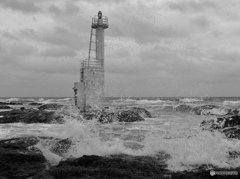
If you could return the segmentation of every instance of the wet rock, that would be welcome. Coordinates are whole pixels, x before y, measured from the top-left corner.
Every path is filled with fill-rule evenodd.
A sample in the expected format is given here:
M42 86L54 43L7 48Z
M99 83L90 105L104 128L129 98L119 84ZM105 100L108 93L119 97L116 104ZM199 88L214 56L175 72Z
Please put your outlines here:
M240 109L229 109L227 116L228 115L239 115L240 113Z
M45 104L39 107L38 109L43 110L57 110L61 109L64 105L62 105L55 103L51 103L49 104Z
M131 107L131 110L137 112L141 117L146 118L151 118L152 117L149 111L148 111L144 108L137 107L133 107L132 109Z
M193 108L192 111L195 113L193 114L202 115L224 115L228 114L230 109L225 108L220 106L212 105L205 105L203 106L198 106Z
M240 139L240 128L236 127L232 127L234 128L227 128L222 131L222 133L223 131L228 138L233 138Z
M0 105L23 105L23 103L17 102L0 102Z
M184 112L199 115L226 115L232 113L234 113L234 109L231 113L231 109L228 109L224 107L215 105L209 105L195 106L183 104L181 104L175 108L175 111L180 112Z
M0 109L12 109L10 106L0 105Z
M175 111L180 112L191 112L192 108L190 105L180 104L182 105L177 106L175 109Z
M66 138L68 139L57 140L54 144L50 149L50 151L51 151L56 154L60 156L62 156L66 153L67 153L69 148L71 147L72 141L73 140Z
M92 110L88 111L84 114L84 118L88 120L96 119L100 122L103 123L120 122L129 122L144 121L144 118L141 116L143 112L138 109L129 109L127 110L115 110L117 111L111 110ZM146 115L145 112L144 110L144 115Z
M28 105L37 106L43 105L43 103L31 102L32 103L28 103Z
M100 156L92 155L88 156L84 155L85 156L75 159L69 159L65 161L61 161L58 166L51 167L49 170L40 173L34 176L32 179L67 179L87 178L94 179L123 179L121 178L130 179L187 179L191 178L206 179L216 178L210 175L209 165L203 165L199 166L193 171L186 171L176 172L170 171L166 169L166 160L170 157L165 154L160 154L157 156L152 157L150 156L132 156L121 154L117 155L107 156ZM224 169L213 167L214 171L240 171L239 168L231 169ZM221 177L217 176L217 178L222 178L226 178L226 176ZM233 178L238 178L238 176L234 176Z
M86 111L83 115L86 120L91 120L95 118L96 119L97 119L101 116L100 115L105 113L105 111L104 110L90 109L91 110Z
M138 112L137 111L127 110L128 111L123 110L125 111L119 111L115 114L117 119L117 121L122 122L131 122L140 121L144 121L144 118L140 116Z
M228 138L235 138L240 139L240 116L236 115L232 116L228 116L218 117L217 119L213 119L206 121L205 120L201 122L200 127L202 127L203 130L207 130L212 131L217 130L224 133Z
M25 179L31 177L44 170L46 166L45 165L46 161L41 152L36 150L32 151L28 149L28 147L34 145L38 142L37 138L31 137L27 137L29 138L17 138L5 140L0 140L0 176L3 177L10 179Z
M104 123L110 123L116 121L117 121L117 119L114 113L115 112L110 112L102 111L99 115L98 120L99 122Z
M55 114L57 113L53 112L44 111L40 110L28 109L23 110L19 109L13 109L15 110L8 111L4 113L0 113L2 116L0 119L0 123L13 123L17 122L28 123L62 123L64 122L61 116Z
M51 177L59 179L68 178L96 178L100 179L107 178L137 178L141 179L146 178L144 179L151 178L162 178L164 174L168 171L165 169L166 165L164 162L159 162L156 158L152 157L135 157L124 155L116 155L105 157L97 156L93 155L89 156L84 155L84 156L77 159L68 160L60 162L58 166L50 168L50 170L33 177L33 179L38 179L42 178Z

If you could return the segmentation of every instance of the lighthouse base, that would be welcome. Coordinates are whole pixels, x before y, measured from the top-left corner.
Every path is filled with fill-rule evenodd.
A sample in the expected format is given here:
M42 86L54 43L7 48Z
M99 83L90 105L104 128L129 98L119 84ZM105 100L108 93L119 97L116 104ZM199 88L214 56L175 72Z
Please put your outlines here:
M102 105L104 97L104 73L102 69L92 68L85 68L81 70L83 70L83 74L81 78L81 82L78 82L74 83L74 95L75 103L81 111L85 111L87 107L99 107Z

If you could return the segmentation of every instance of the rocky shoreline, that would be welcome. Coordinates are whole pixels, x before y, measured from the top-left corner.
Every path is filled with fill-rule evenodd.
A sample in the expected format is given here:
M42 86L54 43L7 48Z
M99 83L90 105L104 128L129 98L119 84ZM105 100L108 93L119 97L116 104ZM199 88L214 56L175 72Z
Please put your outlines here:
M9 179L73 179L80 178L103 179L117 178L142 179L169 178L173 179L178 178L215 178L210 175L210 169L203 165L198 167L193 171L174 172L167 169L166 161L170 156L164 153L160 153L155 156L131 156L123 154L103 156L89 155L90 156L85 155L81 157L69 159L62 161L57 166L51 166L41 153L41 151L34 147L38 142L40 138L32 137L24 137L20 138L0 140L0 178ZM55 154L59 154L60 151L68 148L71 143L69 140L62 140L56 139L57 141L52 149ZM226 169L212 167L216 170L231 171L236 171L240 172L240 168ZM231 178L238 178L238 176L231 176ZM43 140L48 138L40 137Z
M174 172L167 169L166 160L172 157L164 152L154 156L132 156L124 154L111 155L105 156L87 155L77 158L71 158L61 161L55 166L51 165L49 161L44 156L42 152L35 146L41 141L49 140L54 141L49 150L55 155L60 157L67 153L72 144L71 139L64 139L28 136L24 137L0 140L0 179L74 179L78 178L103 179L118 178L145 179L170 178L168 179L181 178L229 178L229 176L210 176L210 172L209 165L196 166L196 170L188 171ZM17 122L28 123L56 123L60 124L64 123L64 116L72 116L65 105L51 104L44 105L37 103L32 105L39 108L27 109L23 108L0 112L0 123L13 123ZM144 108L130 107L132 108L114 109L92 109L87 111L84 115L79 115L88 120L97 119L100 123L123 122L129 122L144 121L144 118L151 118L151 114ZM203 130L207 130L212 132L216 130L223 133L230 139L240 139L240 115L232 110L235 115L227 115L219 116L215 119L202 122L200 126ZM240 174L240 168L223 169L212 166L213 170L226 171L238 171ZM181 106L175 111L192 111L192 109ZM229 153L229 157L239 157L240 154L233 151ZM198 115L205 114L200 111L195 108L194 113ZM208 106L200 110L210 110L215 106ZM230 176L232 178L238 178L239 176ZM2 108L7 104L1 104Z
M8 111L4 111L0 112L0 123L13 123L17 122L28 123L64 123L64 116L69 115L68 108L70 106L66 106L57 104L46 104L39 107L34 109L35 108L25 109L23 106L19 109L13 109ZM120 109L89 109L86 113L82 114L78 112L81 117L87 120L97 119L101 123L109 123L118 121L119 122L129 122L144 121L144 117L150 118L151 114L147 110L143 108L138 108L134 108Z

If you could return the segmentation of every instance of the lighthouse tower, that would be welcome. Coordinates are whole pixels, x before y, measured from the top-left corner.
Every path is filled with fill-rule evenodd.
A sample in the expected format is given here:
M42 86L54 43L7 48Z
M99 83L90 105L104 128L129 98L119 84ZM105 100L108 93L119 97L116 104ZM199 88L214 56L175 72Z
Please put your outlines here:
M103 16L100 10L97 15L92 19L90 41L88 59L84 60L81 65L80 74L80 82L74 83L74 90L75 104L79 107L81 111L85 112L87 106L101 106L104 98L104 29L108 29L108 18L105 16Z

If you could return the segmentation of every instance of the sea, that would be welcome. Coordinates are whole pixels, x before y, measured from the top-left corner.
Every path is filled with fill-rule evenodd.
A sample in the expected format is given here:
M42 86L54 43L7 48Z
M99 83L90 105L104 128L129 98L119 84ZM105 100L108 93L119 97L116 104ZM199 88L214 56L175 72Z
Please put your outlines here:
M172 97L166 98L147 97L135 98L127 98L107 97L104 102L104 105L113 108L120 108L139 107L144 108L150 112L152 117L139 122L116 122L105 124L98 123L97 119L89 120L85 120L79 113L74 106L74 98L43 98L1 98L0 102L20 102L24 105L12 105L11 108L18 108L22 107L29 108L37 108L37 106L30 106L29 103L36 102L45 104L52 103L56 103L68 105L68 115L64 117L65 124L44 124L36 123L32 124L18 123L14 123L0 124L0 139L8 139L16 137L22 137L31 136L48 138L48 140L41 141L35 146L42 151L45 158L53 165L57 165L61 160L65 160L69 158L77 158L86 155L96 155L103 156L115 154L125 154L135 156L159 156L159 153L165 153L167 157L166 163L168 169L173 171L194 170L199 166L204 165L210 168L213 166L221 168L233 168L240 167L240 157L233 158L229 157L229 152L233 151L240 152L240 140L227 138L223 133L216 131L210 131L202 130L200 125L203 120L215 119L224 114L225 109L240 109L240 97L222 97L188 98L180 97L176 98ZM54 143L54 138L63 139L70 139L73 141L71 146L66 153L61 156L51 152L50 148ZM208 109L201 116L177 107L181 105L193 107L211 105L219 107Z

